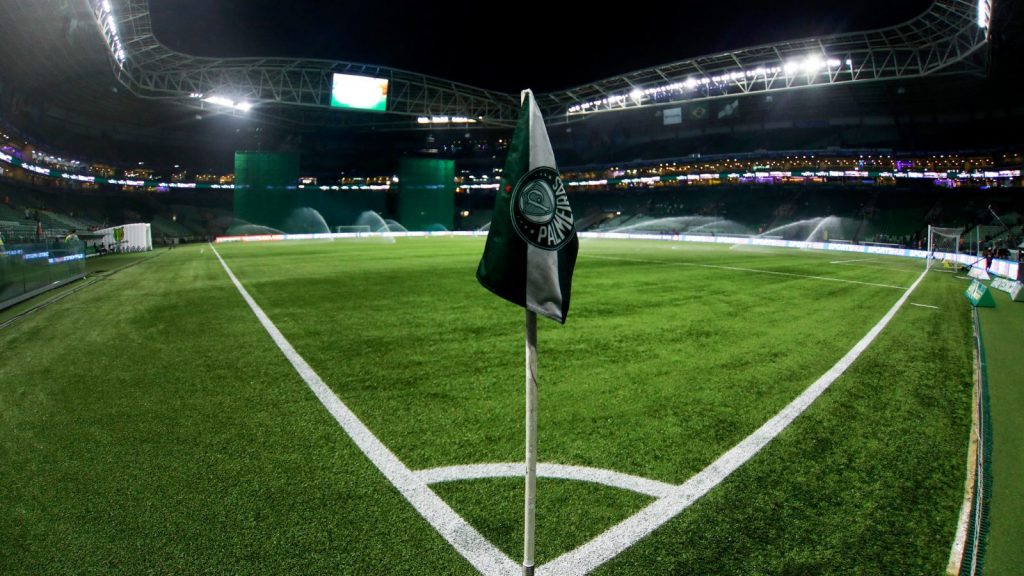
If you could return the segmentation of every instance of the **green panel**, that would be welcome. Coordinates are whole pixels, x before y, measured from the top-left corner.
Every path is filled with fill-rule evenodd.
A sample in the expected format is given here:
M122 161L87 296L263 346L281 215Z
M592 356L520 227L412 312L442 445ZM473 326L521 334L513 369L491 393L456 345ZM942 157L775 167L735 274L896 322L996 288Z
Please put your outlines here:
M965 291L964 296L976 307L995 307L995 303L992 294L986 286L975 279Z
M238 151L235 155L234 217L242 224L252 224L281 229L295 210L302 207L301 199L297 193L296 185L299 172L299 156L295 153L279 153L244 151Z
M404 158L401 162L399 173L399 215L398 220L407 230L451 230L454 224L454 161L416 158Z

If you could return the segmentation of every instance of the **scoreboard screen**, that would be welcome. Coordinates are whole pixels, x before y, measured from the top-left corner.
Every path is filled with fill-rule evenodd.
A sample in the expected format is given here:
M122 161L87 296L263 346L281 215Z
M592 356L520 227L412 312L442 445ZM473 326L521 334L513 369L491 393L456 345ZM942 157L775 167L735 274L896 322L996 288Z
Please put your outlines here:
M333 73L333 80L330 107L335 108L383 112L387 110L388 79Z

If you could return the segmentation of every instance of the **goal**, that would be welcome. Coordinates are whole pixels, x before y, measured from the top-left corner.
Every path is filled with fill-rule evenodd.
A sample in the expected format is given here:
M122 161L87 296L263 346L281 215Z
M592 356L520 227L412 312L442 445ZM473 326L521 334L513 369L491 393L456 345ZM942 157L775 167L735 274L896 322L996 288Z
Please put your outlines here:
M371 227L367 225L354 225L350 226L336 226L336 233L350 233L363 234L371 232Z
M952 270L956 270L960 264L961 239L963 230L959 228L943 228L928 225L928 238L926 264L927 269L939 267Z

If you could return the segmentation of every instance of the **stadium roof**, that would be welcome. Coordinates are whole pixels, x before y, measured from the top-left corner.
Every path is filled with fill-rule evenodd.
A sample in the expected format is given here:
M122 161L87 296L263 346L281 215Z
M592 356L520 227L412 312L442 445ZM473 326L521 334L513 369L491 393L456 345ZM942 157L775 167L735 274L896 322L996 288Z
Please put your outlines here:
M286 6L264 0L218 0L214 2L182 2L178 0L148 0L154 34L169 47L188 54L220 58L269 56L350 61L407 70L500 92L515 93L526 87L540 93L559 90L676 60L772 42L885 27L911 19L927 9L931 0L908 0L903 2L822 0L811 3L800 0L728 2L684 2L611 10L555 3L536 9L507 10L498 17L483 17L478 3L433 3L404 0L358 3L299 0Z
M876 0L849 5L831 1L805 7L795 2L722 5L644 9L617 20L599 11L548 14L553 22L567 22L544 50L544 68L535 68L536 58L515 39L523 20L503 23L473 19L475 8L452 9L434 19L406 4L340 8L331 3L281 3L247 0L194 3L165 0L11 0L0 6L0 47L8 56L0 66L0 79L15 96L11 108L25 117L54 120L69 133L88 131L146 139L224 140L226 134L277 127L290 132L353 127L376 130L449 127L431 120L465 118L455 127L510 126L518 96L503 90L522 85L575 87L537 95L552 123L577 121L595 112L653 106L818 85L919 77L952 72L985 72L988 28L977 25L978 3L971 0L901 3L901 13ZM333 72L385 77L391 81L387 114L340 112L327 107ZM213 95L254 108L245 112L206 101ZM371 65L338 59L350 50L353 56L379 62ZM784 39L825 32L847 32L795 41ZM849 33L849 29L891 24L869 33ZM925 14L899 25L909 14L926 8ZM673 57L708 53L712 55L665 62ZM776 42L745 49L741 46L767 41Z

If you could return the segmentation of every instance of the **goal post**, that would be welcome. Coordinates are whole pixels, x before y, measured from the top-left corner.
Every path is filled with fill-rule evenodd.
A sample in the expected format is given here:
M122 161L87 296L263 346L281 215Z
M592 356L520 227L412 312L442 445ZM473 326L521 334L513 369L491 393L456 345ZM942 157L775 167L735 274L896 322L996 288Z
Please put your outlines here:
M955 270L960 266L961 242L963 230L959 228L944 228L928 225L926 269L938 267Z
M336 233L349 233L364 234L372 232L370 225L358 225L344 226L338 225L340 226L336 226Z

